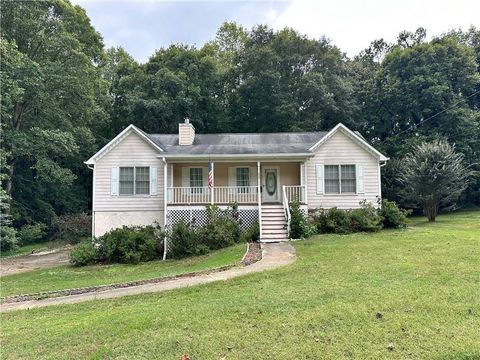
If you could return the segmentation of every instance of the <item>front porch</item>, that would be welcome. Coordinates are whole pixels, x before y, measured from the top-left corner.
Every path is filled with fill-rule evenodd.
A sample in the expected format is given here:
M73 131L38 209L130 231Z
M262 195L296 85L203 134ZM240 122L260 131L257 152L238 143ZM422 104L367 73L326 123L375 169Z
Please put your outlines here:
M166 164L165 188L166 194L166 225L172 225L182 220L192 224L200 226L206 222L206 214L205 205L217 205L221 211L225 211L229 204L237 204L242 231L258 222L260 230L260 241L288 241L290 218L289 203L293 201L299 201L305 209L307 202L307 191L304 161L282 162L263 161L251 162L197 162L193 163L179 162Z
M254 163L214 163L210 172L208 163L179 163L169 164L167 169L168 173L166 192L166 202L168 206L177 205L203 205L210 204L225 205L234 203L248 205L256 205L264 203L278 203L298 201L302 204L307 204L304 164L300 162L264 163L260 162Z

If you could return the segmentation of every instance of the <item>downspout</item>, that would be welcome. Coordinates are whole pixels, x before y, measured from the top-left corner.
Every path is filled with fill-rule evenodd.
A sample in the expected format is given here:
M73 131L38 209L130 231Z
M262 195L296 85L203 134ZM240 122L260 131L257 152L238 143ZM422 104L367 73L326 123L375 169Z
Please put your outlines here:
M92 190L92 224L91 237L92 241L94 240L95 228L95 213L94 209L95 205L95 181L96 183L95 174L95 170L94 165L91 165L87 164L87 168L93 171Z
M382 195L381 178L381 168L387 164L387 160L384 160L382 164L382 161L379 161L378 174L379 187L379 191L378 192L380 201L379 205L381 208L382 202L381 204L382 199Z
M167 225L167 167L168 169L167 163L165 157L162 158L163 165L164 189L163 193L164 199L164 207L164 243L163 260L166 260L167 252L167 235L165 229L166 231Z

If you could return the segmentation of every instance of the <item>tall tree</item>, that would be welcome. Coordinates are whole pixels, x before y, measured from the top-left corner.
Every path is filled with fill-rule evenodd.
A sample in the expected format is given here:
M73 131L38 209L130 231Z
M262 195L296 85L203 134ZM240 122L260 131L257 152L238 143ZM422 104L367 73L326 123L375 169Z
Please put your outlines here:
M2 117L6 125L3 129L4 146L8 152L7 164L9 172L6 188L8 195L13 197L12 211L18 221L38 221L51 222L57 212L74 211L87 206L88 178L82 162L96 149L94 133L99 123L105 119L105 112L96 100L104 94L106 89L100 79L97 64L103 56L103 46L101 37L93 28L84 10L78 6L73 6L67 1L14 1L2 3L1 20L1 63Z
M400 181L404 187L401 193L402 197L412 205L417 205L422 208L429 221L435 221L438 212L441 207L448 208L452 208L456 206L455 202L466 188L471 180L474 173L469 167L464 164L464 156L455 151L455 147L450 145L446 140L436 140L429 143L423 143L415 147L413 151L405 156L399 176Z
M235 83L231 96L229 112L232 118L232 131L276 131L299 130L316 130L328 128L340 121L350 125L352 121L351 114L355 106L351 91L351 87L340 51L325 39L313 40L299 34L290 28L276 32L265 26L257 26L249 32L244 49L238 53Z

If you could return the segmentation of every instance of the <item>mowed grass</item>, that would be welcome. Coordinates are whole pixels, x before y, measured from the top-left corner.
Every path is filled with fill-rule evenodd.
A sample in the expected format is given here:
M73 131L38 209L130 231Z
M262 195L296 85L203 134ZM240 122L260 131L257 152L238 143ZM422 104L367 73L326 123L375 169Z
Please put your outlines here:
M1 284L0 293L2 297L46 291L59 290L122 283L133 281L143 280L209 269L239 263L246 250L246 244L239 244L228 248L216 251L204 256L194 257L181 260L153 261L135 265L120 264L106 265L97 265L81 267L65 266L54 267L6 276L1 278Z
M161 293L28 310L2 314L2 357L6 359L34 358L85 359L179 359L183 353L194 359L453 359L471 360L480 358L480 211L440 216L436 224L428 224L420 219L415 219L411 228L403 231L385 231L375 234L364 234L319 236L307 241L295 243L298 259L291 265L271 271L254 274L226 281Z

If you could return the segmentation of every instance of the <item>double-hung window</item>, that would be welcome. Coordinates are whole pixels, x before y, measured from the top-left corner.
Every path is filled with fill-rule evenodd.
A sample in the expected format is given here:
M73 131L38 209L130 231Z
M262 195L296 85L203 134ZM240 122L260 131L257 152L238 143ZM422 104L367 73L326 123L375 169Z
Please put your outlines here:
M325 165L324 169L325 171L325 193L328 194L351 193L356 193L356 170L355 165Z
M189 179L191 191L192 194L199 194L203 193L203 169L201 168L190 168L189 171Z
M119 167L119 195L150 195L150 167Z
M239 187L238 192L241 193L246 193L248 192L248 188L250 185L250 169L247 167L240 167L236 168L236 186Z

